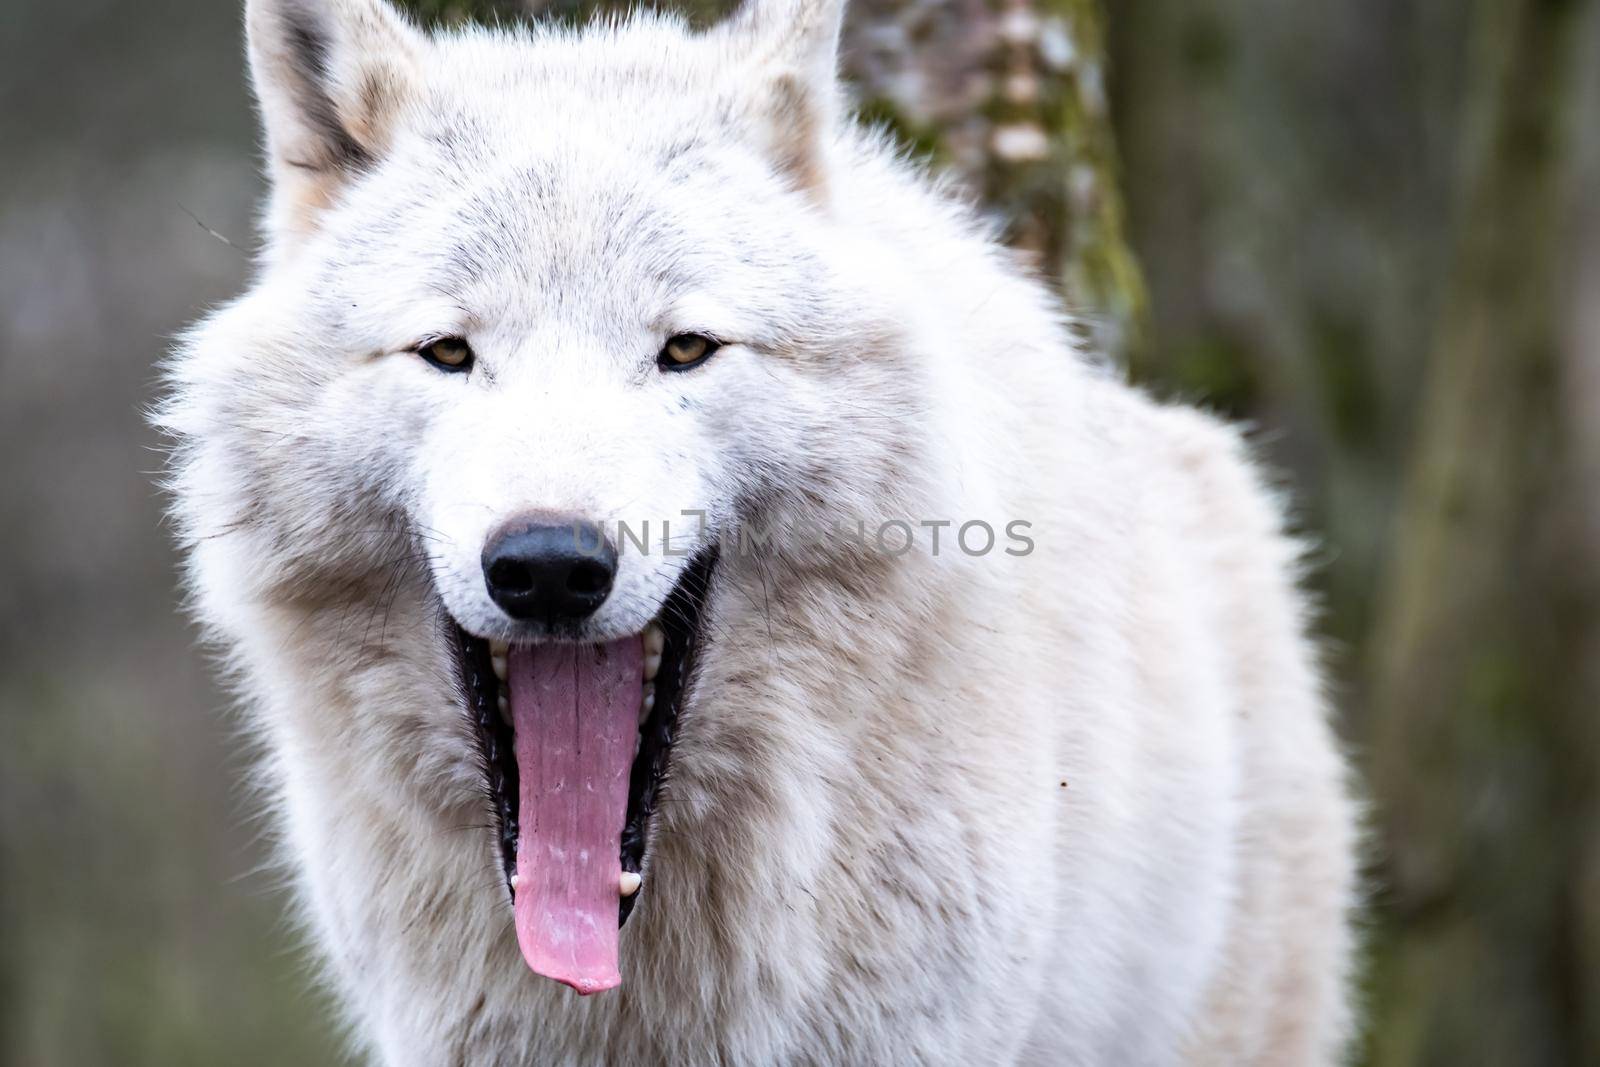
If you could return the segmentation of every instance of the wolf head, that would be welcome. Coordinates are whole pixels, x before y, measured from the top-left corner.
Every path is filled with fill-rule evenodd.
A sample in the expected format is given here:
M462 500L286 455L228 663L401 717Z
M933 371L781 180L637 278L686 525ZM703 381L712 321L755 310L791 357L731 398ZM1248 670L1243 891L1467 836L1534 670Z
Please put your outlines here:
M704 34L650 15L586 29L423 34L378 0L249 0L249 47L272 185L261 271L249 293L196 328L173 362L174 394L162 417L179 442L175 484L201 612L223 635L241 635L264 612L309 617L400 606L440 620L483 751L525 950L535 967L585 989L614 984L614 947L592 929L621 884L624 918L673 733L702 645L718 545L737 524L838 523L891 510L921 490L906 461L936 448L917 428L928 394L905 306L907 240L874 237L911 189L878 143L847 125L834 69L841 0L769 0ZM561 784L529 782L535 773L582 777L597 807L563 812L622 839L602 849L530 838L529 815L547 815ZM579 709L577 750L606 753L603 766L553 765L533 744L559 707ZM550 855L599 855L595 870L549 882ZM578 943L593 959L550 963L553 946ZM333 644L365 642L341 623L326 627ZM568 925L556 931L531 929L552 914ZM848 206L838 176L853 174Z
M293 457L274 456L268 477L288 484L259 494L268 511L288 490L302 502L284 542L321 561L346 556L353 544L338 518L381 510L426 541L434 582L451 615L472 633L509 640L529 632L490 596L482 556L493 534L526 522L593 524L613 541L650 536L653 552L621 551L609 595L574 635L601 640L636 632L658 612L693 553L756 499L798 484L852 372L893 327L863 316L862 287L874 285L869 258L818 227L829 206L828 172L841 110L833 68L840 4L815 1L757 5L715 32L695 36L673 21L649 19L586 31L424 37L378 0L255 0L249 7L250 50L273 181L266 269L253 298L250 348L232 369L276 405L270 420L298 436ZM443 341L470 364L447 368L431 357Z

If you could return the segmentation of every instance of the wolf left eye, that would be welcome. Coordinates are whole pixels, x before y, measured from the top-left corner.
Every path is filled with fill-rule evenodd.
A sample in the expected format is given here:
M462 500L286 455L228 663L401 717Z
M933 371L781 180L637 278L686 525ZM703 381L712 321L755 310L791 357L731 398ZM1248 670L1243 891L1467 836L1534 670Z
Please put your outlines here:
M432 342L417 349L418 354L430 364L443 371L454 373L465 373L471 369L475 359L472 349L464 340L457 338L447 338Z
M705 336L696 334L679 334L669 339L658 356L658 364L663 370L678 371L687 370L708 360L720 347L719 343Z

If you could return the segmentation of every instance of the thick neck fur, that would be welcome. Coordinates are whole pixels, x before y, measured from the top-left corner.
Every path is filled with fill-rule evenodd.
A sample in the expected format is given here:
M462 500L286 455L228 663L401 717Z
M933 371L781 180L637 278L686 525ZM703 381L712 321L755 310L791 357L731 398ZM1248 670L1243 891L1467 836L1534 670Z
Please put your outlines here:
M528 1039L521 1023L497 1036L496 1019L542 1018L539 1063L606 1049L603 1062L694 1062L693 1050L781 1047L802 1034L769 1032L775 1018L809 1020L810 1037L837 1062L854 1062L873 1051L847 1005L897 1000L896 1012L937 1014L959 999L962 976L980 982L958 939L922 920L930 909L960 920L969 937L984 935L986 851L999 847L963 827L963 809L995 800L973 792L1009 769L1003 753L988 749L983 722L962 721L958 676L940 667L963 656L959 619L973 617L961 601L998 592L980 586L981 569L914 554L806 575L777 559L732 558L721 568L707 615L707 648L673 753L673 770L652 831L644 897L622 936L623 991L585 1000L528 973L516 953L508 901L496 868L478 774L427 590L410 579L387 600L271 610L284 642L265 642L308 657L260 666L293 688L261 710L285 790L293 844L312 855L305 879L318 921L344 927L317 931L321 941L351 955L335 965L353 975L358 1012L440 1012L433 1050L384 1050L397 1062L490 1062ZM895 937L860 939L841 900L876 909L873 926ZM885 627L875 604L906 604ZM479 1011L454 1001L482 997Z

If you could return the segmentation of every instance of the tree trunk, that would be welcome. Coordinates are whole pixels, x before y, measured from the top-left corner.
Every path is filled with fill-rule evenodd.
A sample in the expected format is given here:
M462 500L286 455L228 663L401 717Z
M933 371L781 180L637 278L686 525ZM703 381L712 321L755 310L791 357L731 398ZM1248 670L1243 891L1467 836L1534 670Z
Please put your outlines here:
M1562 401L1593 376L1594 351L1564 335L1575 172L1573 99L1582 19L1594 13L1593 0L1481 0L1476 9L1475 100L1468 140L1472 177L1450 293L1439 331L1374 654L1373 753L1376 792L1394 903L1392 939L1374 974L1373 1064L1516 1064L1522 1067L1600 1062L1594 1031L1584 1032L1583 1007L1596 1004L1596 972L1579 955L1585 911L1594 922L1594 905L1580 889L1580 861L1595 808L1596 695L1583 634L1595 618L1597 563L1576 486L1582 463L1581 417Z
M1004 223L1007 239L1045 274L1058 280L1068 303L1103 350L1124 357L1142 336L1146 305L1143 281L1126 240L1117 161L1106 93L1106 39L1098 0L946 0L934 4L899 0L860 0L852 6L844 45L845 73L858 93L864 118L887 122L905 140L960 177Z

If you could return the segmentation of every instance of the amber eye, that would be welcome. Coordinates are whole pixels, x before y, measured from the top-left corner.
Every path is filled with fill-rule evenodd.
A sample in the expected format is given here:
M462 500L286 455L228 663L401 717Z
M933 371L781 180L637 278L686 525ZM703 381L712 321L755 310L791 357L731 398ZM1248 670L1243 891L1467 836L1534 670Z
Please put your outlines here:
M453 373L464 373L471 370L474 360L474 355L471 348L464 340L457 338L444 338L421 347L416 351L430 364L442 370Z
M658 363L662 369L677 371L689 369L709 359L720 346L716 341L698 334L682 334L674 336L668 340L658 357Z

